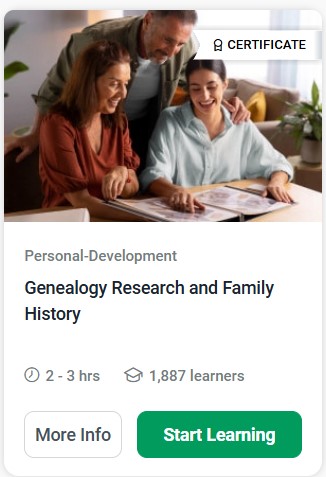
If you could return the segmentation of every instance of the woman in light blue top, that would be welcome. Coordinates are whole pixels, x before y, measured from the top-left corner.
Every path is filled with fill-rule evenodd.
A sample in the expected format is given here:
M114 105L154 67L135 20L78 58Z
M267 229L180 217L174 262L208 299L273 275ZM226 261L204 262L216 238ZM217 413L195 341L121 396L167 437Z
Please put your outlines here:
M275 150L250 120L236 125L231 121L229 112L221 105L223 94L228 85L225 66L222 60L191 60L187 64L186 75L190 101L180 106L168 108L162 112L150 142L146 168L139 177L143 188L153 194L166 197L173 208L190 212L194 212L195 207L204 208L193 196L187 188L194 186L252 178L262 177L267 178L269 182L263 195L271 194L276 200L289 203L293 201L284 186L292 177L292 167L281 153Z

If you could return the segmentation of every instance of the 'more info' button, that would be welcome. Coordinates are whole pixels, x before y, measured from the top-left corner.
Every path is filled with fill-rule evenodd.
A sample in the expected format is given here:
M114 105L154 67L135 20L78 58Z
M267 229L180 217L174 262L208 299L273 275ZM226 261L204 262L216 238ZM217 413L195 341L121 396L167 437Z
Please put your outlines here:
M31 412L25 416L25 451L28 456L33 457L83 457L90 458L94 457L110 458L118 456L121 451L121 443L122 439L121 428L121 416L115 412L71 412Z

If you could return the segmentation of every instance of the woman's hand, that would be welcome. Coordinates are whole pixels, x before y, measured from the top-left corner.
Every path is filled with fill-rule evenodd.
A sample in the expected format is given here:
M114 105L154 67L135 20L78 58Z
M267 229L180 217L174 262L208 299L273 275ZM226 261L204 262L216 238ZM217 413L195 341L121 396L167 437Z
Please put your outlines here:
M265 190L261 196L265 197L269 194L276 200L281 202L290 203L294 202L292 198L285 188L285 185L288 181L288 176L284 171L274 172Z
M176 210L184 212L194 213L196 208L203 210L205 209L205 206L196 199L190 192L183 188L179 188L169 197L168 202L171 207Z
M173 184L168 180L162 177L155 180L149 185L148 190L151 194L162 197L165 197L170 207L176 210L184 212L194 213L196 208L201 210L205 210L205 206L194 197L186 188Z
M227 110L231 113L231 119L234 124L238 124L242 122L247 121L250 119L250 114L249 110L245 107L244 103L237 97L233 97L228 100L229 101L223 100L223 104Z
M116 166L109 171L104 177L102 183L102 195L105 200L113 200L122 194L122 192L128 179L128 171L127 167L123 166Z

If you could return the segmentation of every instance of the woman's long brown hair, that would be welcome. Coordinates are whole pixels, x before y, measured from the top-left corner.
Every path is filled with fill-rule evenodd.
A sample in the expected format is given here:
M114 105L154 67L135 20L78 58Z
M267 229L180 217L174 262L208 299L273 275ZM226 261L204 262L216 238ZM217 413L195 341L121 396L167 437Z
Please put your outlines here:
M72 67L71 73L63 89L62 93L58 102L52 107L51 112L59 112L69 119L76 127L84 126L91 118L97 110L98 104L98 100L96 88L96 82L97 78L105 74L110 67L120 63L130 63L130 57L128 51L121 45L115 42L110 42L106 40L102 40L93 43L80 53ZM114 120L120 127L122 123L122 102L121 100L116 110L112 115L104 115L104 123L109 126Z

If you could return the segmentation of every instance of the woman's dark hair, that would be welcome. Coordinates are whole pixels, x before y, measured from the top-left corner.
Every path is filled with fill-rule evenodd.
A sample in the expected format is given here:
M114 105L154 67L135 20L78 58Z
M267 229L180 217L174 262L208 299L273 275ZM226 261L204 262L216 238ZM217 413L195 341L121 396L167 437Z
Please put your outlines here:
M199 70L204 69L215 72L220 78L224 82L227 78L227 74L225 65L222 60L213 60L207 59L201 60L197 60L193 57L188 61L185 72L187 83L189 83L189 78L191 74L195 71Z
M59 100L50 111L61 113L66 117L77 127L85 125L97 110L98 104L98 100L96 88L96 82L97 78L105 74L110 67L122 63L130 63L130 57L128 51L121 45L117 43L105 40L101 40L93 43L80 53L72 67L70 75L64 87ZM109 125L114 121L120 126L122 123L122 107L121 100L116 110L112 115L104 115L104 124Z

